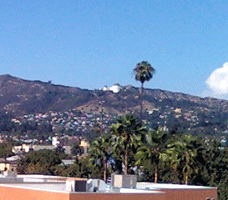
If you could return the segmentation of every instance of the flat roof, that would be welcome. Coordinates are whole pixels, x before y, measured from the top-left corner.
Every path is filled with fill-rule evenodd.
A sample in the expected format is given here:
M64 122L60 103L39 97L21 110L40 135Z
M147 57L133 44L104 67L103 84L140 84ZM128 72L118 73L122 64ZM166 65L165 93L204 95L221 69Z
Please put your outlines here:
M142 182L137 182L137 188L142 189L147 189L145 188L152 189L213 189L217 187L201 186L190 185L180 184L176 184L158 183Z
M90 192L70 192L66 190L66 183L64 182L60 183L56 182L58 183L10 183L0 184L0 186L6 187L10 187L26 189L39 190L52 192L71 193L92 193ZM101 192L97 192L100 193L148 193L152 194L164 193L159 191L153 190L134 189L126 188L120 188L119 192L115 191L108 190Z
M20 188L25 189L40 190L52 192L66 192L66 193L69 191L66 191L66 183L64 182L62 183L45 183L47 184L43 183L12 183L0 184L0 186Z
M17 178L23 178L24 182L6 183L1 183L0 186L10 187L23 188L29 189L38 190L69 193L67 190L66 185L66 180L70 180L78 178L63 177L57 176L35 175L18 175ZM107 185L107 190L106 190L102 192L109 193L162 193L161 190L166 189L215 189L215 187L196 186L190 185L173 184L159 183L141 182L137 182L136 189L126 188L119 188L111 190L109 185ZM86 179L77 179L80 180L88 180ZM89 193L87 192L81 192L84 193Z

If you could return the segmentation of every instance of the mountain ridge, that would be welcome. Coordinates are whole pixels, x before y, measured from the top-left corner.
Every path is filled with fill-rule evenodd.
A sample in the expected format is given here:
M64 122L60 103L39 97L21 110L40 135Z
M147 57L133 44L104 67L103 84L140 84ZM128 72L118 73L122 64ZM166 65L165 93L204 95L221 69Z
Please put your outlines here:
M34 112L45 112L49 110L60 111L71 109L82 109L84 106L84 111L90 112L99 110L100 102L104 101L103 106L106 112L113 112L119 114L129 111L136 111L140 102L139 97L139 88L130 85L122 86L120 91L118 93L114 93L111 91L103 91L99 89L91 90L74 87L53 84L50 82L44 82L37 80L27 80L12 76L8 74L0 75L0 110L13 113L24 114ZM228 111L228 101L209 97L204 98L179 92L174 92L158 89L153 89L145 88L144 93L144 108L147 109L154 107L155 108L163 101L172 101L177 108L178 106L178 102L184 101L188 101L191 103L200 104L213 109L218 110Z

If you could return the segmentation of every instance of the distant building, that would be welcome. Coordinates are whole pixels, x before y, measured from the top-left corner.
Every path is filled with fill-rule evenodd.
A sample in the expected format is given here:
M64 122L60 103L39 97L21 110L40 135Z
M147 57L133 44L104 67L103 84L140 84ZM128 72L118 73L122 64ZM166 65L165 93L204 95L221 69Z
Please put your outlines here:
M34 151L45 150L43 149L48 150L54 150L56 147L52 145L33 145L33 146Z
M114 92L114 93L118 93L121 89L121 86L118 84L114 84L113 86L108 89Z
M87 141L83 140L82 140L79 146L82 147L83 147L84 153L87 153L88 151L88 147L89 149L90 145Z
M31 145L23 144L20 146L13 146L12 148L12 152L16 154L20 154L24 152L27 153L31 151L48 150L53 150L58 146L52 145ZM68 146L63 146L64 150L65 148L65 153L67 154L71 154L71 146L67 145ZM53 143L57 145L59 143L57 142L55 143Z
M105 86L101 89L104 91L108 91L110 89L106 86Z
M19 146L13 146L12 151L12 152L16 154L24 152L26 152L26 153L32 150L32 146L31 145L23 144Z
M109 87L105 86L101 89L104 91L112 91L113 93L117 93L121 90L122 86L121 88L120 84L117 83L112 86L108 88Z
M52 145L56 147L60 144L59 138L57 136L53 136L55 137L52 137Z
M66 166L67 166L71 165L75 163L75 159L62 159L62 163Z
M12 164L11 164L7 161L1 161L0 164L0 171L4 171L9 170L11 171L13 169Z
M182 112L181 108L177 108L173 111L176 113L181 113Z
M17 166L17 162L19 159L19 157L17 156L14 156L10 157L5 159L7 160L0 158L0 170L1 172L6 171L16 171Z

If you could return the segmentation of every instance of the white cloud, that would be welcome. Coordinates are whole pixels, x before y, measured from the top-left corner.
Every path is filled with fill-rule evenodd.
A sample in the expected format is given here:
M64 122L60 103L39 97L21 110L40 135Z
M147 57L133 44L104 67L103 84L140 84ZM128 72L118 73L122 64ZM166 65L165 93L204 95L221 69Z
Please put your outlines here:
M228 94L228 61L226 64L225 62L222 68L219 68L213 71L212 73L206 81L206 83L209 87L212 92L216 95L221 95Z

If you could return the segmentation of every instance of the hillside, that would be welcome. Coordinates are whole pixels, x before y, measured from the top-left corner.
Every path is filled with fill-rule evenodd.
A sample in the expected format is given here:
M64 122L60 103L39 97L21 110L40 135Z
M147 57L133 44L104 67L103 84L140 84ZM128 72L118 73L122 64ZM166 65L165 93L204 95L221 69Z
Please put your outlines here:
M94 90L85 90L78 88L59 85L55 85L50 83L38 81L30 81L7 75L0 75L0 107L1 111L7 111L16 115L40 112L46 112L51 110L56 111L64 111L75 108L82 108L87 112L97 112L99 106L99 102L104 101L103 106L106 112L110 112L122 114L126 111L134 111L138 109L139 101L139 89L131 86L124 86L119 93L116 94L110 91ZM165 104L176 107L187 107L185 106L203 107L200 109L206 110L211 110L228 112L228 101L211 98L202 98L195 96L185 94L159 90L160 89L145 89L144 95L145 103L144 108L149 110Z
M88 90L72 87L51 84L50 82L32 81L22 79L8 75L0 75L0 111L3 113L7 113L12 117L17 117L29 114L42 113L46 113L50 111L57 112L65 112L71 110L79 111L85 113L89 113L98 114L102 112L108 114L122 115L127 112L139 112L139 106L140 102L139 97L139 89L132 86L123 86L118 93L113 93L112 91L92 90ZM156 89L145 89L144 94L144 117L151 126L165 126L171 129L179 126L195 132L203 129L213 134L217 131L226 133L228 124L227 120L228 114L228 101L212 98L202 98L195 96Z

